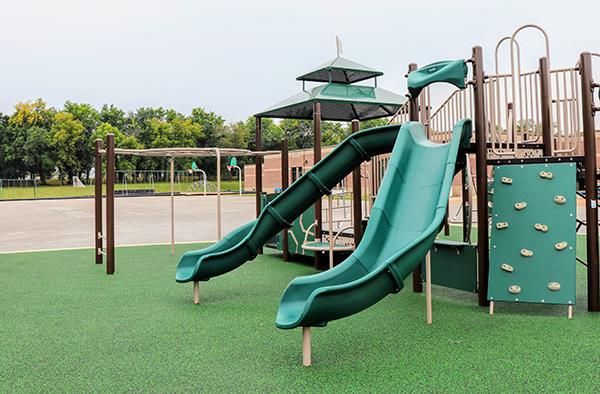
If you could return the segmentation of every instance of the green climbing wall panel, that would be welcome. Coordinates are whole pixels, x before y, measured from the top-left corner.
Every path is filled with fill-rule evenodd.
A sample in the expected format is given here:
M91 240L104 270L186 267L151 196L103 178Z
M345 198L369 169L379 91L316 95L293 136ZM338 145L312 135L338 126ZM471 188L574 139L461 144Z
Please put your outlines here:
M488 300L493 301L503 301L557 304L575 304L576 202L576 167L573 163L495 166L494 171L493 208L491 231Z

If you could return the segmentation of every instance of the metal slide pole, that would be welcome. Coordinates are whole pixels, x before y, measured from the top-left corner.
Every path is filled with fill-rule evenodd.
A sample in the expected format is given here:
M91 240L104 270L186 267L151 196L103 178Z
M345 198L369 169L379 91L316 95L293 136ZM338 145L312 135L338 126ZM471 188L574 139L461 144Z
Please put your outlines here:
M359 163L359 166L353 170L352 176L353 198L353 226L354 242L355 248L357 248L362 238L362 200L361 167ZM351 123L351 131L353 134L359 131L360 127L360 122L356 118Z
M596 175L597 171L597 160L594 115L595 109L593 99L592 63L590 52L585 52L580 55L580 62L579 62L581 81L582 114L583 122L584 146L585 185L586 197L586 217L587 275L588 311L600 312L599 265L598 234L597 187Z
M281 176L282 192L289 187L289 163L288 140L281 140ZM289 249L288 229L284 228L282 231L282 243L283 261L289 261L290 259L289 252L288 247Z
M263 186L262 177L262 156L257 154L255 161L255 177L256 217L258 218L261 212L262 198L262 190ZM260 152L262 149L262 119L259 117L255 117L255 148L256 152ZM257 251L258 254L262 254L263 251L262 244Z
M96 139L95 142L95 253L95 260L96 264L103 264L103 258L102 252L103 244L103 240L102 236L103 232L102 217L102 158L100 151L102 147L102 139Z
M422 274L422 269L420 263L413 272L412 277L412 282L413 292L418 293L423 293ZM419 121L418 97L409 97L409 121ZM414 63L410 63L408 67L408 73L417 70L418 66Z
M111 133L107 135L106 150L106 203L106 273L110 275L114 274L115 268L115 257L114 253L115 247L114 224L114 193L115 171L114 135Z
M313 107L313 133L314 137L313 160L313 165L317 164L321 159L322 152L321 151L321 106L319 102L314 102ZM322 200L320 197L315 203L315 209L314 214L316 223L315 230L315 240L317 239L322 240L322 236L321 232L322 228ZM319 269L320 263L320 253L315 253L315 267Z
M222 228L221 199L221 156L220 151L217 147L216 151L217 163L217 222L217 240L221 240L222 236Z
M488 202L487 185L487 156L486 123L484 87L483 55L481 46L474 46L472 54L474 85L474 104L476 148L476 172L477 194L477 209L478 275L478 300L480 306L489 306L487 298L488 288L489 256Z
M171 225L171 254L174 255L175 253L175 230L174 207L174 158L170 156L170 191Z
M550 93L550 78L548 60L546 57L541 57L539 61L540 89L540 99L541 113L542 129L543 151L543 156L551 156L553 151L552 125L551 122L551 105L552 101Z

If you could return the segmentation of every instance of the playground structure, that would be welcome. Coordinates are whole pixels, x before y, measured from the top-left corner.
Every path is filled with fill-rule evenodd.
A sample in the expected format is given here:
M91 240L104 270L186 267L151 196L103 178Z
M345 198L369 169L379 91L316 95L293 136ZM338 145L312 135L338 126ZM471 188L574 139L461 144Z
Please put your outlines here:
M353 176L353 220L354 252L342 263L334 267L331 258L335 244L330 213L328 246L330 269L320 274L294 279L284 292L276 320L277 327L285 329L303 327L303 365L312 365L310 329L367 309L388 294L400 291L411 272L413 292L422 292L425 283L427 324L432 324L432 284L478 293L478 305L488 307L491 315L498 302L528 302L566 305L569 319L573 314L576 260L587 266L587 307L590 312L600 312L596 143L594 94L600 85L592 79L592 57L600 55L583 52L574 67L551 69L548 34L537 25L524 25L496 44L495 74L484 74L482 47L475 46L469 59L437 62L419 69L413 62L408 66L408 100L382 99L377 87L351 85L382 74L339 57L300 78L304 91L256 115L256 151L247 154L256 156L256 203L257 219L233 231L208 248L183 254L176 271L177 282L193 282L194 302L199 304L199 282L230 272L261 253L261 248L282 230L284 260L288 251L286 230L314 204L314 234L323 242L322 197L327 194L331 213L333 188L351 172ZM268 117L312 118L314 135L314 165L290 186L286 142L282 142L282 192L264 204L262 193L262 158L268 153L261 150L261 119ZM448 218L447 209L452 178L459 172L462 185L462 242L435 240ZM521 63L522 50L516 38L526 28L542 33L546 55L539 59L537 71L522 71ZM351 119L353 133L321 160L321 120ZM369 179L373 204L362 244L362 211L360 163L373 160ZM458 87L437 109L430 110L431 85L442 81ZM587 262L574 254L576 226L586 226ZM390 115L390 125L359 131L359 119L368 119ZM505 42L510 45L510 73L499 72L499 49ZM106 153L108 177L114 170L114 155L118 153L109 137ZM576 219L575 201L578 195L585 199L585 220ZM113 210L114 198L112 189L107 194L107 210ZM473 222L477 223L477 243L470 241ZM306 91L306 81L326 83ZM97 168L102 153L97 142Z
M102 140L98 139L95 142L95 173L98 179L102 179L103 167L103 154L106 158L106 233L103 232L102 213L102 182L95 182L95 257L96 264L102 264L104 255L106 258L106 274L115 274L115 256L114 252L115 244L114 219L115 175L115 155L125 155L155 157L168 157L170 164L170 209L171 213L170 230L170 236L171 254L174 255L175 241L175 221L174 214L175 204L174 200L175 190L175 166L174 159L178 157L216 157L217 181L216 180L217 211L216 219L217 225L217 231L216 236L218 241L222 238L221 229L222 225L221 210L221 156L258 156L275 153L274 151L254 152L243 149L217 148L167 148L145 149L125 149L115 148L114 133L106 136L106 149L102 149Z

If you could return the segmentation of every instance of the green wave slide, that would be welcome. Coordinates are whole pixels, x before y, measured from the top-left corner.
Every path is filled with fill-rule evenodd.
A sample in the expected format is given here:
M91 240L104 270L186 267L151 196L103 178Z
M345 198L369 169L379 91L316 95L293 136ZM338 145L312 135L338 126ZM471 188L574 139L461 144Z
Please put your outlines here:
M399 292L404 286L403 281L422 261L442 227L459 149L468 146L471 135L471 120L463 119L454 126L451 141L445 144L433 143L427 139L422 124L415 122L406 123L400 130L364 235L358 247L346 260L332 269L318 274L295 278L288 286L283 294L276 319L276 327L283 329L291 329L296 327L325 326L328 322L360 312L381 300L388 294Z
M348 137L331 152L267 205L256 220L252 221L228 234L220 241L207 248L185 253L180 259L176 272L176 281L181 283L193 281L205 281L233 270L246 262L255 258L258 249L281 230L292 225L293 221L304 211L325 195L330 193L332 188L361 163L376 155L388 153L392 150L400 129L400 125L389 125L360 131Z

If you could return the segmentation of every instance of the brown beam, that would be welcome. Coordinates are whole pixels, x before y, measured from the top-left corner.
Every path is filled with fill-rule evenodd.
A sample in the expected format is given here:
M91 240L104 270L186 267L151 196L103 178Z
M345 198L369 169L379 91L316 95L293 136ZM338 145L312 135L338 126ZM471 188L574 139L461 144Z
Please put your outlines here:
M289 187L289 154L288 141L284 139L281 142L281 186L282 192ZM288 247L289 243L288 236L288 229L284 228L282 232L282 243L283 261L289 261L290 259Z
M313 158L313 165L319 162L321 159L322 154L321 149L321 104L318 102L314 102L313 107L313 135L314 139ZM316 223L315 230L315 239L323 240L321 232L322 228L322 201L320 197L316 202L314 207L315 211L314 214ZM320 268L320 253L315 253L315 267Z
M585 52L580 55L580 69L584 146L585 189L586 193L586 216L587 276L588 310L596 312L600 310L599 269L598 230L597 193L596 139L595 134L592 69L591 53Z
M422 276L422 271L420 263L413 272L412 277L412 284L413 292L418 293L423 293ZM419 112L418 97L409 96L409 121L419 121ZM408 67L408 73L417 70L418 66L414 63L410 63Z
M263 185L262 178L262 156L256 154L255 175L255 184L256 188L255 194L256 200L256 217L258 218L261 212L262 200L261 202ZM256 129L255 136L255 151L260 152L262 149L262 119L259 117L255 117L255 125ZM258 254L262 254L263 250L262 245L257 252Z
M542 125L543 153L544 156L551 156L553 151L552 125L551 122L551 103L550 78L548 60L545 56L539 59L540 89L540 93L541 117Z
M357 248L362 238L362 196L361 167L359 164L358 167L354 169L352 174L353 202L353 226L354 242L355 248ZM354 118L351 123L351 130L353 134L359 131L360 127L360 121Z
M95 240L95 260L96 264L103 264L103 256L101 252L103 247L103 242L102 235L103 231L102 218L102 184L103 179L102 162L102 156L100 152L102 148L102 139L95 139L95 196L95 232L94 236Z
M115 268L115 256L114 215L114 193L115 171L114 134L107 134L106 145L106 273L110 275L114 274Z
M484 77L482 48L479 46L475 46L472 53L474 92L474 104L476 148L476 173L477 195L477 212L478 272L478 298L480 306L489 306L487 298L488 288L489 256L488 202L487 185L487 165L486 122L484 88Z

